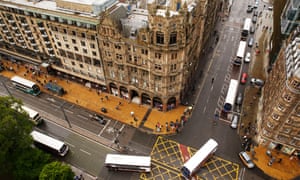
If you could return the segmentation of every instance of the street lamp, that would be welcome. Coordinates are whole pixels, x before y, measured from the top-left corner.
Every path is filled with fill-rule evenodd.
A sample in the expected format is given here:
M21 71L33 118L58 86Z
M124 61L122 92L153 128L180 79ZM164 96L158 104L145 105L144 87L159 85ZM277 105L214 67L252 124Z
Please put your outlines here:
M72 128L70 121L69 121L67 116L66 115L65 110L64 112L64 107L63 107L66 103L65 101L60 107L63 113L64 117L67 122L69 126L69 128Z

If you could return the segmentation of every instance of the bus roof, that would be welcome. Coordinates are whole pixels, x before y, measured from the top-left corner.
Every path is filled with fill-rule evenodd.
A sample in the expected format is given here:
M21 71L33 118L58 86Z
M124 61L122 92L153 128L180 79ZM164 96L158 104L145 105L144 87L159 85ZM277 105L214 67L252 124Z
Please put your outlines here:
M224 110L226 111L230 111L235 101L236 96L238 89L238 80L232 79L231 79L227 94L224 105Z
M44 134L41 133L37 131L33 130L31 133L32 138L33 136L34 141L38 142L47 146L54 149L58 150L58 151L63 147L64 143L64 142L61 141Z
M149 156L144 156L128 155L112 154L108 154L106 155L105 164L117 164L122 165L145 166L151 166L151 157Z
M238 49L237 54L236 56L243 59L244 57L245 52L247 43L245 42L247 41L240 41Z
M23 105L24 106L21 106L24 111L27 112L30 118L35 118L39 113L36 111L28 107Z
M13 76L11 79L11 81L13 81L17 83L19 83L25 85L29 87L33 87L36 83L35 83L31 81L18 76Z
M244 22L243 30L245 30L250 31L251 25L251 18L246 18Z
M184 165L184 167L185 167L192 171L196 170L199 164L200 163L204 161L209 155L215 151L218 145L218 144L215 140L211 138L203 145L201 147ZM194 172L189 172L192 173Z

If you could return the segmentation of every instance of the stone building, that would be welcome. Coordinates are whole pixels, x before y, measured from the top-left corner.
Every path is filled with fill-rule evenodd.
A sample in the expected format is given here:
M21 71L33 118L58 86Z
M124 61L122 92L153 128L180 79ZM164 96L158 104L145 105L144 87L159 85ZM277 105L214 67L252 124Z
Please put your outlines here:
M298 155L300 148L300 71L300 29L299 26L291 34L289 38L284 42L272 70L269 75L264 88L263 98L264 97L263 103L264 111L263 109L261 128L259 131L259 135L262 140L261 142L270 148L279 150L282 152L290 155L294 153L294 154Z
M223 8L223 2L216 0L145 0L135 4L129 4L121 3L116 0L85 0L81 1L75 0L9 0L0 2L0 52L2 56L13 61L20 61L32 64L37 70L42 63L48 63L56 74L85 84L90 87L97 88L137 103L148 104L161 110L170 110L180 103L192 87L199 61L200 54L205 51L205 45L213 34L219 11Z

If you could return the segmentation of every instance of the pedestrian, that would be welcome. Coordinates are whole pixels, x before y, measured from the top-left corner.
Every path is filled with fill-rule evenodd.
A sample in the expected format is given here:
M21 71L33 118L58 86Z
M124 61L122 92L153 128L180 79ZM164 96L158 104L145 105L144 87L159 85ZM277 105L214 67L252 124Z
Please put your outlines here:
M214 76L211 81L211 84L215 83L214 82Z
M103 102L103 97L100 98L101 102Z
M108 96L107 95L105 96L106 100L108 100Z
M166 122L165 127L166 127L166 131L169 132L168 122Z
M84 180L83 175L81 173L79 177L81 179L79 180Z
M281 163L282 162L282 158L279 158L278 163Z
M119 105L120 107L122 103L120 102L122 101L119 101Z

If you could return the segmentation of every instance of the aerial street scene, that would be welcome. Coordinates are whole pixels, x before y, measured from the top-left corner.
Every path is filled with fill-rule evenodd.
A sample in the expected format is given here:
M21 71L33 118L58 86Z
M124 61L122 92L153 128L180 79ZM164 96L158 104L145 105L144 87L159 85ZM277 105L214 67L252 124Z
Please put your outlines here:
M17 180L203 180L300 180L300 4L300 0L1 0L0 6L0 179Z

